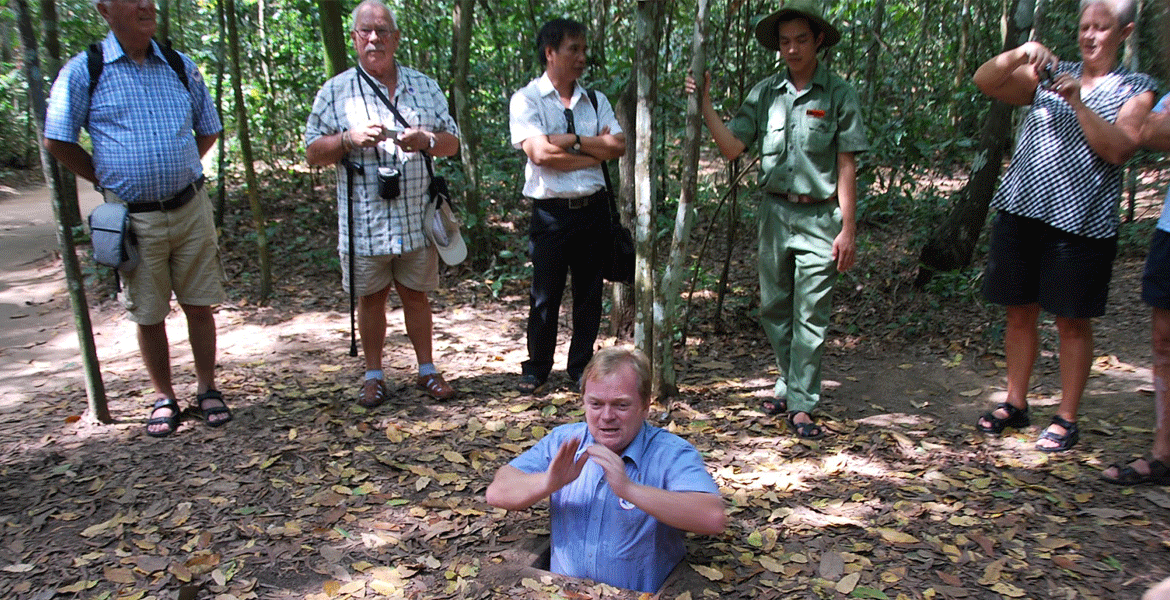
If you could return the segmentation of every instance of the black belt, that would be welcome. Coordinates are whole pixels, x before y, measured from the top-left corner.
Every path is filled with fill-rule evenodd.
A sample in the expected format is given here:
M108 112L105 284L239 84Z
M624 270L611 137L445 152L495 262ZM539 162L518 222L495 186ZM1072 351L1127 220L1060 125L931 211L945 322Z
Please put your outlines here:
M591 195L574 198L550 198L542 199L532 198L533 202L538 206L546 208L558 208L579 209L589 206L595 199L600 199L605 191L604 187L603 189Z
M166 200L161 201L139 202L132 202L127 204L129 213L137 213L157 211L168 211L177 209L183 206L190 201L203 186L206 178L202 176L190 184L174 196Z

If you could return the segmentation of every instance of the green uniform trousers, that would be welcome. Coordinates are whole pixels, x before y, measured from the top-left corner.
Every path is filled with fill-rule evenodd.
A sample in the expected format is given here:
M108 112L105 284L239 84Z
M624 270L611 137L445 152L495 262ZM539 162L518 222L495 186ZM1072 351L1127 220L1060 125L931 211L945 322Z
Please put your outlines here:
M833 241L842 228L839 208L835 201L806 204L793 203L766 193L760 208L759 235L759 273L761 293L760 320L766 335L773 348L780 374L776 384L775 396L786 400L789 411L810 413L819 402L821 389L821 362L832 306L832 289L838 274L832 254Z

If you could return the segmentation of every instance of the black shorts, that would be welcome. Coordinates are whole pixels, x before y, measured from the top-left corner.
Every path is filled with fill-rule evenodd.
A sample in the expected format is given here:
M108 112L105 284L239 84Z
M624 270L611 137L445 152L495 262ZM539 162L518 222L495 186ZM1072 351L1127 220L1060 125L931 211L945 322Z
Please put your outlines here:
M1091 238L1062 231L1039 220L1001 212L996 215L992 228L990 253L985 275L983 293L989 302L1007 306L1016 306L1038 303L1042 309L1056 316L1068 318L1089 318L1102 316L1105 312L1113 263L1117 248L1117 238Z
M1152 238L1142 279L1142 300L1152 307L1170 310L1170 233L1157 228Z

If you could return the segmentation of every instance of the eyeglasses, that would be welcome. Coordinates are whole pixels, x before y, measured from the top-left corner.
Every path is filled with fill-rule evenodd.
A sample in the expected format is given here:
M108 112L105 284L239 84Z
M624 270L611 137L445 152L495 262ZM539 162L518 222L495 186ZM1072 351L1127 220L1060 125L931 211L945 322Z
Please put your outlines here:
M387 38L395 31L388 29L380 29L355 29L354 31L361 39L366 40L376 33L378 38Z
M574 117L572 112L569 108L565 108L564 113L567 123L567 133L575 134L575 126Z

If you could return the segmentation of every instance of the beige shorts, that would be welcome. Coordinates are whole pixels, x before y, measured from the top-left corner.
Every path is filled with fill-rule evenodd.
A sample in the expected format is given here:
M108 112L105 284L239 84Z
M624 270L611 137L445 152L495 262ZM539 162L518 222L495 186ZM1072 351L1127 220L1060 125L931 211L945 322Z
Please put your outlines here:
M357 296L366 296L379 291L395 282L415 291L428 292L437 289L439 282L437 253L432 245L403 255L355 256L355 287ZM349 269L348 254L341 253L340 258L342 270L342 285L344 293L349 294Z
M204 187L183 207L170 211L154 211L130 214L131 226L137 237L142 262L131 272L121 274L123 287L120 297L131 321L145 326L163 322L169 312L172 292L179 303L194 306L210 306L220 304L226 300L223 283L225 278L219 252L211 202Z

